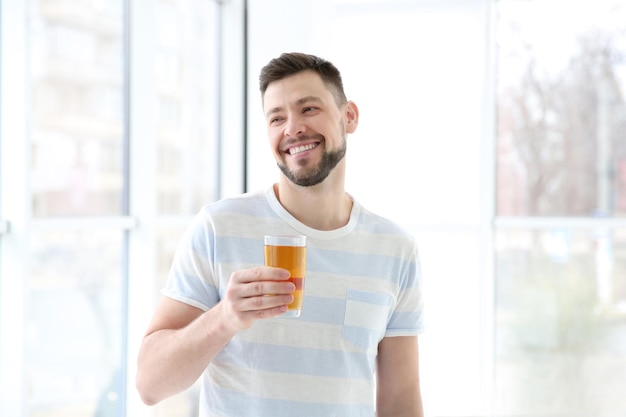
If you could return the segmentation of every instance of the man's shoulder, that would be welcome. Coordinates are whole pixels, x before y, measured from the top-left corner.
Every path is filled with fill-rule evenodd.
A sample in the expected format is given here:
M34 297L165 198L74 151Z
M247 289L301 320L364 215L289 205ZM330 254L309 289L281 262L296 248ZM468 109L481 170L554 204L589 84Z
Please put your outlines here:
M217 214L227 212L255 212L267 202L265 192L261 191L257 191L253 192L249 192L237 195L225 197L219 200L204 206L201 211L207 214Z
M359 226L371 233L390 234L396 235L408 238L412 238L413 235L409 232L407 228L396 221L383 215L375 213L361 206L360 219Z

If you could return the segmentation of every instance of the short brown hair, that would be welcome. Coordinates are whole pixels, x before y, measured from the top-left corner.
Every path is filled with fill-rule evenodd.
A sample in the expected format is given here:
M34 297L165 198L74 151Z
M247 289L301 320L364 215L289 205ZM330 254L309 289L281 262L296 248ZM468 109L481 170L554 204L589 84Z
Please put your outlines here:
M262 68L260 75L260 90L263 97L270 83L276 81L303 71L312 71L318 74L334 96L337 105L341 106L346 103L347 99L343 88L343 84L340 72L332 63L317 56L295 52L293 53L283 53L278 57L271 60L266 66Z

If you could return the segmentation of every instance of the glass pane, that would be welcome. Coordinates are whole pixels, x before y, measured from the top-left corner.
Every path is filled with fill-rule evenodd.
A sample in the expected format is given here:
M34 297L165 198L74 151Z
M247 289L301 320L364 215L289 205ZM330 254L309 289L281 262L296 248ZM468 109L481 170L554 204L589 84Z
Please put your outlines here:
M124 294L121 270L122 261L123 233L119 231L65 231L33 233L31 243L33 253L31 277L28 283L27 330L25 354L25 369L27 382L28 417L117 417L121 415L124 370L120 368L122 347Z
M122 151L124 132L123 113L123 0L100 1L82 0L30 0L29 32L30 40L30 65L32 114L30 131L32 148L31 177L33 192L32 203L35 216L99 215L119 215L122 209L123 173Z
M626 214L626 102L626 0L499 0L497 4L498 15L497 36L498 53L497 198L497 211L500 216L609 216Z
M157 5L156 37L157 57L156 67L158 95L158 209L160 214L170 215L183 214L195 214L201 206L216 199L218 195L218 111L219 90L217 81L219 61L218 52L218 2L202 0L184 0L175 2L162 0Z
M503 230L496 233L496 400L499 412L519 415L572 415L604 417L626 414L626 403L623 396L626 383L626 229L616 230L598 229L593 231L556 229L552 230Z

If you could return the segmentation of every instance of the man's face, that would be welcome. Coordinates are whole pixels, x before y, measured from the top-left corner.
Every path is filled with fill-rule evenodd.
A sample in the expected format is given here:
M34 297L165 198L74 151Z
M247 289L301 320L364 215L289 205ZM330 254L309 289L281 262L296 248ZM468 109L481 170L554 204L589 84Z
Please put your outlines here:
M323 182L346 155L346 134L352 132L356 127L356 108L349 102L339 109L333 95L315 72L305 71L271 83L264 94L263 104L270 143L278 165L285 176L294 183L301 186L312 186Z

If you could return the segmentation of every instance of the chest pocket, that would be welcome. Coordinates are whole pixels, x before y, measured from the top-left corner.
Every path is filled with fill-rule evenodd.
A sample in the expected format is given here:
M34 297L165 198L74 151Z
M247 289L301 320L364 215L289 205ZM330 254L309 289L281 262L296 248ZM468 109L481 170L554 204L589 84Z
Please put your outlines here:
M390 308L392 299L390 295L372 292L350 289L348 289L343 329L342 336L364 350L368 350L377 345L379 341L384 335L389 317Z

